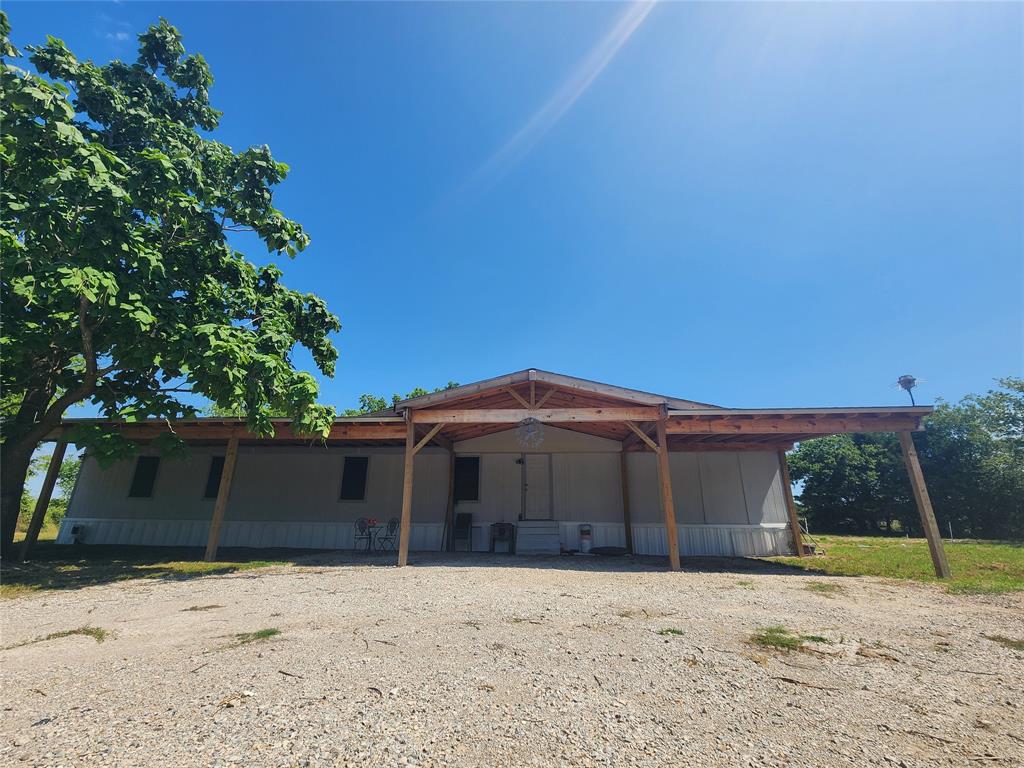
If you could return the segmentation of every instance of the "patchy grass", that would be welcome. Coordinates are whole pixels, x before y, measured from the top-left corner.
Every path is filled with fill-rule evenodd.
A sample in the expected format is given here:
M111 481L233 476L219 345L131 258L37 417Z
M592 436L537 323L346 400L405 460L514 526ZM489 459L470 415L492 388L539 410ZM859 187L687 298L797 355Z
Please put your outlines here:
M3 650L7 650L57 639L79 635L93 638L97 643L101 643L108 638L112 637L113 633L102 628L85 625L80 627L51 633L47 635L4 647Z
M985 638L1012 650L1024 652L1024 639L1016 639L1000 635L984 635Z
M149 579L182 580L287 564L287 558L297 554L286 550L255 550L221 549L224 560L210 563L203 560L203 549L197 548L140 547L98 545L78 546L39 543L25 563L4 563L0 577L0 598L19 598L50 590L66 590L141 578Z
M46 516L37 538L37 543L56 541L60 526L60 521L56 522ZM15 542L20 542L24 540L27 534L28 520L24 521L24 527L20 524L23 522L19 519L19 524L14 537Z
M245 633L240 633L233 635L236 641L234 645L238 646L260 641L266 640L281 634L280 630L276 628L266 628Z
M750 643L761 647L785 651L796 650L802 650L807 642L826 644L832 644L832 641L822 636L797 634L785 626L777 625L758 629L749 639Z
M825 551L826 555L813 557L776 557L767 559L806 570L841 576L871 576L943 583L949 593L974 594L994 594L1024 590L1024 542L1014 541L1004 542L973 540L960 540L944 543L953 578L947 581L940 581L935 577L926 540L889 537L815 536Z
M755 588L754 582L749 580L738 580L734 582L734 586L744 589L750 590L754 590Z
M810 582L805 586L805 590L823 595L827 597L832 597L844 591L844 589L841 585L828 582Z
M685 635L683 631L677 628L664 628L657 631L657 634L663 636L680 636Z
M209 605L201 605L191 606L182 610L182 612L198 612L211 610L223 608L224 606L220 605L213 604Z

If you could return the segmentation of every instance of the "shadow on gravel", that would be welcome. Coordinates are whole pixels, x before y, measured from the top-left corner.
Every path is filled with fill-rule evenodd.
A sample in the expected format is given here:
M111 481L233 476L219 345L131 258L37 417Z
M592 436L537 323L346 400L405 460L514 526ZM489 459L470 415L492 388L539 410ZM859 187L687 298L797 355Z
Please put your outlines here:
M204 549L195 547L158 547L101 545L77 546L40 543L32 550L29 560L23 563L3 563L0 567L0 596L7 598L29 595L42 590L68 590L140 578L178 581L297 562L310 556L311 550L220 548L217 562L208 563L203 560Z
M597 572L640 572L647 573L668 572L667 558L663 556L536 555L518 555L479 553L438 553L410 552L408 565L412 567L515 568ZM758 559L737 557L682 557L682 573L731 573L806 576L820 575L787 565ZM303 565L336 566L395 566L396 556L393 552L371 553L332 552L313 555L303 560Z
M220 548L217 562L203 562L203 548L94 545L76 546L39 543L26 563L4 563L0 569L0 596L8 598L30 595L42 590L70 590L140 578L179 581L287 564L324 567L395 567L396 552L367 552L275 549ZM481 553L432 553L412 552L408 565L417 568L442 567L471 568L519 568L590 572L667 572L666 558L653 556L588 556L580 555L524 556ZM688 573L730 573L808 576L808 572L787 565L749 558L683 557L682 570Z

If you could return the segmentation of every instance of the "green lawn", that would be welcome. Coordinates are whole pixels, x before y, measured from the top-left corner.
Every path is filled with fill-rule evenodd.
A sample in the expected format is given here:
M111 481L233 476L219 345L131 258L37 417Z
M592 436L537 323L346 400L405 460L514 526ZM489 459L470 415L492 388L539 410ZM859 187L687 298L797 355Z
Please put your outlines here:
M806 558L788 557L769 558L773 561L827 574L853 576L866 575L924 581L936 581L926 540L889 537L860 537L824 535L814 537L825 551L826 555ZM959 540L944 543L953 577L947 584L947 591L955 593L997 593L1024 590L1024 542Z
M179 580L285 564L294 554L293 550L235 550L222 548L219 553L222 559L211 563L203 561L203 550L199 548L93 546L85 547L62 546L42 541L33 550L26 563L5 563L0 578L0 598L12 598L35 594L43 590L64 590L137 578Z

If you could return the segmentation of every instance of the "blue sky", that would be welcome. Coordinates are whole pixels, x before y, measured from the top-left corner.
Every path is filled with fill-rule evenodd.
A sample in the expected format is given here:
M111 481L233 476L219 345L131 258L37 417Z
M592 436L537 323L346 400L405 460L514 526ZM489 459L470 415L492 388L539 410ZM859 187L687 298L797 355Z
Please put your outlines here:
M277 193L277 205L308 228L313 246L284 267L289 286L321 294L342 320L337 377L323 383L322 400L347 408L361 392L389 393L474 380L531 366L728 406L870 405L906 402L893 383L902 372L923 378L918 400L955 399L1024 369L1024 6L1017 4L659 4L651 8L619 4L5 3L18 47L58 35L83 59L134 58L135 35L163 14L183 32L187 49L204 54L214 72L213 103L226 113L216 137L238 149L265 142L293 171Z

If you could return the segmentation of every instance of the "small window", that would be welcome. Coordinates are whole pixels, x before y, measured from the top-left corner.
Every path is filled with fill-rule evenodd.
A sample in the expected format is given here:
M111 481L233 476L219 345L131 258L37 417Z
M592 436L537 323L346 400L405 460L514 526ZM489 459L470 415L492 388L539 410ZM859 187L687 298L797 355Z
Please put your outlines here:
M209 499L215 499L218 495L221 478L223 471L225 459L223 456L213 456L211 460L204 494L204 498Z
M368 468L368 457L362 456L348 456L344 460L340 497L341 500L350 501L361 501L365 500L367 474Z
M159 457L147 456L138 456L136 465L129 492L129 497L136 498L148 498L152 496L157 472L160 461Z
M454 501L479 501L479 487L480 457L456 457L454 471Z

